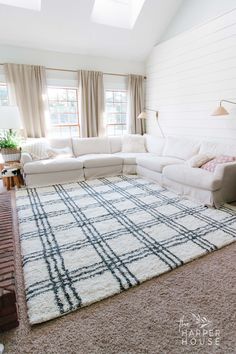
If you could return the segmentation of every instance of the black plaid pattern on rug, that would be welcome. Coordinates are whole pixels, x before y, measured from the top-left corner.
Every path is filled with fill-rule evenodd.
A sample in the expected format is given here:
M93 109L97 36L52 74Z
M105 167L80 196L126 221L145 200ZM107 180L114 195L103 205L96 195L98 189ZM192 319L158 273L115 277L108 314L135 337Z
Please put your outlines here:
M180 266L194 259L217 249L234 241L236 237L236 212L226 207L217 210L209 208L182 198L152 182L137 176L119 176L54 186L19 190L17 194L17 205L27 305L30 324L43 322L80 308L137 285L146 280Z

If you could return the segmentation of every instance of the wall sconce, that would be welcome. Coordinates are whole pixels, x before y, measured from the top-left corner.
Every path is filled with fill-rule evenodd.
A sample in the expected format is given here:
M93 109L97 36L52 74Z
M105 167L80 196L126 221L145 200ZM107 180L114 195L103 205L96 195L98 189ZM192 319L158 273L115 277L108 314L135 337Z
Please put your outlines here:
M225 100L221 100L220 103L219 107L210 115L214 116L218 116L227 115L229 114L227 110L222 106L222 102L228 102L226 103L236 104L236 102Z
M146 119L148 118L146 110L147 111L155 112L156 116L157 123L159 128L161 132L162 137L166 137L165 136L159 122L158 115L158 111L147 108L145 108L145 111L143 111L138 115L137 119Z

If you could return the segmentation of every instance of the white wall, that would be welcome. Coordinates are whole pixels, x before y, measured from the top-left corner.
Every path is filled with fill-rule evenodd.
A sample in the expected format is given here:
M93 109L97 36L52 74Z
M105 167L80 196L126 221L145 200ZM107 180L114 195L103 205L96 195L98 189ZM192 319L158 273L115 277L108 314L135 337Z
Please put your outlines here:
M230 116L215 117L210 115L221 99L226 99L236 101L236 9L203 25L188 31L156 46L153 50L147 64L147 96L146 103L147 107L158 110L160 122L166 135L205 138L236 141L236 105L224 104L230 113ZM160 135L157 126L154 114L150 114L148 122L148 131Z
M194 26L201 24L222 14L231 10L236 7L236 0L184 0L181 5L178 11L169 25L161 39L163 41L172 38L172 37L192 28Z
M16 63L21 64L42 65L47 67L68 69L79 70L77 69L94 70L99 70L104 72L143 74L145 73L145 64L141 62L122 60L118 60L102 57L89 56L76 54L63 53L38 50L16 47L6 46L0 45L0 63Z

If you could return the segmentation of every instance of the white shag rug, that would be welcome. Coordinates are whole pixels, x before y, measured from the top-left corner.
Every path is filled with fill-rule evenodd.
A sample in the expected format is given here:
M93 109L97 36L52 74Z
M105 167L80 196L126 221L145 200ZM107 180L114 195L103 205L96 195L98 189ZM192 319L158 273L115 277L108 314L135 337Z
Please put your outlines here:
M17 191L17 205L26 296L29 320L31 324L47 321L125 290L151 278L180 266L196 258L213 251L234 241L236 237L236 212L228 208L224 207L219 210L212 209L179 197L155 183L139 177L118 176L89 181L22 190Z

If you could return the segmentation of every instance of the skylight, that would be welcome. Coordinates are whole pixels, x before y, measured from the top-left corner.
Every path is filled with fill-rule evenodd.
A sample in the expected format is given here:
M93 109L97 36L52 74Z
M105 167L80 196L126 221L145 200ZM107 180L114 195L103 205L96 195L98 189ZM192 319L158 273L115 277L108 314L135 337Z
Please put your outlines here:
M41 0L0 0L0 4L17 7L23 8L36 11L40 11L41 9Z
M105 25L122 28L131 29L133 28L140 13L142 9L143 5L146 0L95 0L91 18L93 22Z

